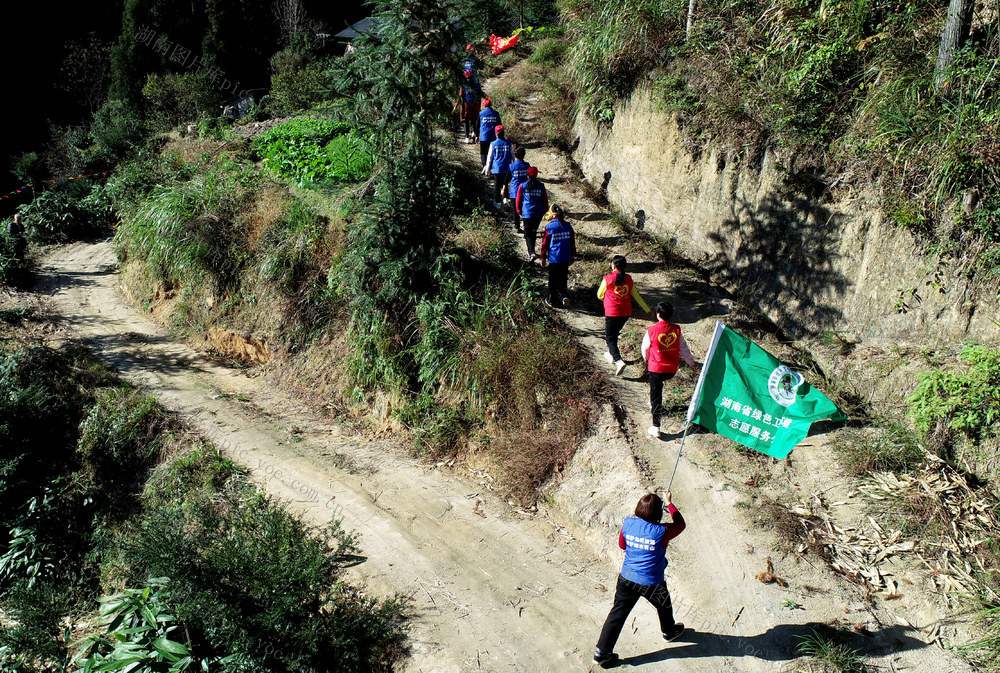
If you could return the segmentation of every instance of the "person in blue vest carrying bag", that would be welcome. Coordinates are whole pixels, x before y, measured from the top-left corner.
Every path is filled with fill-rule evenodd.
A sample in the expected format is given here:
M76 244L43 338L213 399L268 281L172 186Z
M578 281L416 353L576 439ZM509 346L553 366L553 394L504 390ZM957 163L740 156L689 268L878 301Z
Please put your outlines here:
M521 220L517 203L517 198L520 186L528 180L527 173L531 167L529 163L524 161L525 149L523 146L516 146L513 153L514 159L510 166L510 179L508 192L510 197L515 203L514 214L515 228L518 233L522 232ZM528 250L529 255L533 252L533 248Z
M666 504L671 517L671 523L661 524L664 502L657 494L649 493L640 498L635 509L635 516L625 518L619 538L619 547L625 551L624 561L618 577L614 602L603 627L596 649L593 661L605 669L617 665L619 657L613 651L627 618L640 597L646 598L657 610L662 636L668 642L676 640L684 631L684 625L675 621L670 597L665 581L667 543L678 535L687 527L684 518L671 501L671 492L666 492Z
M510 178L510 168L513 158L513 150L511 142L506 140L503 126L498 124L495 128L496 139L491 145L487 157L486 164L483 169L483 174L492 173L494 180L494 205L498 210L501 206L501 200L505 197Z
M608 350L604 355L605 359L615 366L616 377L624 370L626 364L622 358L618 344L620 334L624 326L631 316L633 299L652 317L652 311L635 288L631 276L626 273L627 261L624 256L616 255L612 258L611 273L603 278L596 296L603 301L605 312L605 337Z
M515 209L519 213L523 226L524 236L530 263L539 257L535 253L535 245L538 227L542 218L547 212L549 207L546 189L538 178L538 167L531 167L526 170L527 181L519 186L515 196Z
M490 98L483 99L483 108L479 115L479 138L480 144L481 162L484 168L486 164L488 151L492 142L496 140L495 127L501 124L501 119L499 114L492 107Z
M662 302L657 305L655 310L658 322L648 328L641 346L642 357L646 361L650 388L649 401L652 418L652 425L647 432L652 436L658 438L660 434L660 424L661 416L664 412L662 405L662 392L664 383L674 377L679 368L681 360L697 373L700 369L694 359L686 342L683 337L679 326L670 322L673 312L673 304Z
M548 267L549 293L544 302L550 306L569 306L570 302L568 294L568 268L576 257L575 232L566 218L563 210L559 205L552 205L554 217L545 227L541 248L541 264Z
M475 126L478 122L480 110L480 101L483 95L480 85L475 79L473 70L465 69L459 92L459 97L455 106L459 111L459 118L462 123L466 141L468 143L474 142L473 136Z

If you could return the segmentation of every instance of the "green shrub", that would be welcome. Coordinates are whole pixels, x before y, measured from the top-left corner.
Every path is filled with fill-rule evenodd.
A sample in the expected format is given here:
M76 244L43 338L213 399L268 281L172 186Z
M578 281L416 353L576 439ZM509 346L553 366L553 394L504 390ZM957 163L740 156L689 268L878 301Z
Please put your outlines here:
M918 430L925 434L929 434L940 426L956 431L973 440L992 437L1000 433L1000 351L977 345L963 346L960 357L969 367L966 371L955 373L940 371L927 372L921 375L917 386L909 398L910 413Z
M30 203L20 208L27 229L32 240L43 244L64 242L92 235L109 233L115 221L111 197L104 185L81 179L56 186L41 193Z
M145 120L135 106L121 100L109 99L95 114L90 130L90 134L93 142L92 146L87 150L88 160L97 165L112 166L122 160L130 158L139 151L148 132Z
M191 635L194 656L221 652L233 659L224 670L292 670L304 667L342 672L374 670L397 655L404 638L401 632L402 604L394 600L384 602L359 596L339 580L347 555L355 551L354 537L334 523L321 530L310 527L245 482L231 481L219 492L192 491L179 502L166 501L145 513L126 545L126 555L134 565L133 577L162 576L171 578L170 593L175 615Z
M153 187L150 193L125 209L114 239L116 250L121 261L133 258L141 260L152 277L171 283L194 285L206 278L212 278L223 286L230 286L235 282L248 254L239 246L240 239L236 234L235 218L252 198L259 184L259 176L253 165L232 161L219 161L211 164L202 172L185 181L177 181ZM114 191L137 188L115 184Z
M371 174L372 158L367 143L346 123L320 119L297 119L274 127L254 139L253 147L271 169L281 176L295 181L301 186L335 183L356 182L367 178Z
M287 115L303 110L307 110L331 98L335 83L335 79L332 62L324 61L306 64L298 68L286 69L279 73L272 75L269 108L276 115Z

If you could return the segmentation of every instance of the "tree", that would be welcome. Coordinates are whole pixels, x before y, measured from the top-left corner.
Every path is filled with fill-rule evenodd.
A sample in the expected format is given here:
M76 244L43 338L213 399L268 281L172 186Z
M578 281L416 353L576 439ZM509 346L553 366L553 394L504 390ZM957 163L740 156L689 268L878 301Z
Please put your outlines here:
M345 111L362 132L370 134L379 165L376 171L374 197L362 221L348 229L349 242L338 273L330 275L330 286L350 302L351 320L349 334L353 347L351 372L362 385L399 386L415 378L418 369L409 346L416 337L412 311L422 298L435 293L440 266L440 229L447 220L452 200L442 161L436 147L436 129L448 116L458 67L452 49L459 39L443 5L415 0L375 0L374 27L356 40L357 50L343 58L345 67L337 86L349 109Z
M950 68L954 61L957 53L969 37L974 6L974 0L950 0L946 21L941 40L934 72L934 83L935 89L939 94L947 95L950 89L948 79Z
M63 77L61 88L72 95L78 103L85 107L91 116L100 108L107 95L110 74L109 59L111 47L92 32L86 38L69 42L66 46L67 54L61 69Z

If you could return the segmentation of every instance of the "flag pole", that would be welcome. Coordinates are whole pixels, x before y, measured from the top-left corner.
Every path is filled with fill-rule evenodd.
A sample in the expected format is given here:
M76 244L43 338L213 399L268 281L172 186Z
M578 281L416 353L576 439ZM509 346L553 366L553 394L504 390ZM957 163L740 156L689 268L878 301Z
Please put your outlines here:
M713 334L713 338L700 372L689 406L684 429L673 468L666 490L669 492L678 467L681 454L687 434L697 410L708 369L714 356L717 344L722 333L725 328L724 324L717 320Z
M664 492L670 492L672 483L677 471L681 454L688 430L691 424L690 423L686 423L682 436L680 445L678 449L671 475L666 488Z

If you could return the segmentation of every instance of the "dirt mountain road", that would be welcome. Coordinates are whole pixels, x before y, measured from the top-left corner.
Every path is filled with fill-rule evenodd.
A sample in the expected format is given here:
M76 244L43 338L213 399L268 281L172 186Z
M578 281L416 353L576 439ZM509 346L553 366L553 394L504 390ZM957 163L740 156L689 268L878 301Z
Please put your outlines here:
M413 600L412 656L402 668L420 672L515 671L590 671L593 648L611 600L618 569L617 527L645 488L667 481L680 428L668 426L661 442L645 436L646 397L636 364L615 380L622 407L617 417L607 410L551 497L566 506L536 515L519 514L473 479L415 460L397 442L356 436L334 421L313 417L258 378L220 366L177 340L125 301L110 242L69 244L50 253L41 267L39 290L47 294L63 338L79 339L129 380L154 395L231 458L247 467L266 489L320 526L337 517L359 534L363 558L348 574L376 594L402 593ZM678 643L663 644L651 607L641 604L627 624L617 649L630 667L688 672L805 670L796 654L797 639L818 623L865 624L871 634L864 652L888 670L948 672L969 669L949 653L927 645L918 630L900 626L871 606L860 586L848 585L819 565L790 561L782 569L788 588L755 580L775 540L769 533L749 527L736 506L739 493L707 469L683 457L673 493L688 522L688 530L670 546L669 581L679 619L693 627ZM650 301L672 297L697 358L703 353L714 319L728 309L701 280L664 271L653 259L634 259L637 284ZM565 158L539 147L528 156L549 181L555 199L567 205L581 233L610 252L622 241L606 217L575 188ZM591 287L573 290L584 308L561 312L598 362L602 362L601 318L583 302ZM618 491L599 504L592 496L610 484ZM705 436L694 436L688 442L696 453Z

